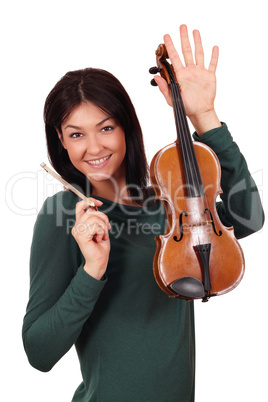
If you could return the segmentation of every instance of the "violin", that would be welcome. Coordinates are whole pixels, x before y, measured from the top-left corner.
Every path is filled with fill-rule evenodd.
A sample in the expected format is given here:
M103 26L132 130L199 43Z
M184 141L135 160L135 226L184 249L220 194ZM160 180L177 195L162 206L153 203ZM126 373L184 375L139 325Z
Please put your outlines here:
M233 227L225 227L220 220L216 208L216 198L222 191L220 186L221 170L219 161L215 153L208 146L192 140L178 82L172 66L168 61L168 55L165 45L161 44L156 51L156 57L157 67L153 67L148 71L153 74L160 73L162 77L166 79L171 92L177 135L176 141L157 152L150 165L150 172L151 182L156 196L155 201L162 203L165 209L167 224L165 233L155 238L156 244L156 249L153 262L153 270L156 282L163 291L171 297L187 300L201 299L205 303L210 297L224 294L234 289L240 282L243 276L245 267L243 252L235 236ZM158 85L152 80L152 85Z

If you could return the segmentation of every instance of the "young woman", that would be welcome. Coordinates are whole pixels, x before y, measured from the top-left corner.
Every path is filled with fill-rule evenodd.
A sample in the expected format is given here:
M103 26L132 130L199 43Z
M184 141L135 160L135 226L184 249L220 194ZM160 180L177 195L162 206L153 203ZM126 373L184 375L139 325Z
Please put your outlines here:
M80 188L94 201L99 211L88 208L87 202L81 201L70 191L62 191L46 200L35 225L31 253L31 277L30 296L23 327L24 346L31 365L42 371L49 371L74 344L80 361L83 380L73 396L73 401L130 402L194 401L195 352L193 303L169 298L157 285L153 276L152 263L155 247L154 237L165 232L165 214L161 204L152 202L153 196L148 186L148 171L141 130L133 105L119 81L106 71L91 68L67 73L55 86L47 97L44 113L48 150L52 165L63 178ZM222 167L222 200L216 207L225 226L234 226L237 238L249 235L262 226L263 214L256 187L248 171L246 163L225 124L220 122L214 110L216 87L215 73L218 59L218 48L214 46L209 69L204 68L204 58L199 31L194 31L195 63L189 41L186 26L181 26L180 33L185 66L181 62L169 36L165 36L165 43L179 82L186 112L196 130L194 138L207 144L217 153ZM155 80L170 105L171 99L167 84L159 75ZM243 183L241 189L228 198L229 191L238 183ZM249 220L254 214L254 222L248 227L241 223Z

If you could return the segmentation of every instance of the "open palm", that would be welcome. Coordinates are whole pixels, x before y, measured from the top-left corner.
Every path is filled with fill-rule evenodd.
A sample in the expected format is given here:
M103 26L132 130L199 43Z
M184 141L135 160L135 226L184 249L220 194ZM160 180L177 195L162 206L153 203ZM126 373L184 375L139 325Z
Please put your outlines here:
M213 47L210 63L207 70L204 65L204 55L201 38L199 31L195 30L193 32L195 47L195 61L190 43L186 26L182 25L180 28L181 44L185 65L183 64L169 34L164 36L164 40L167 51L176 75L177 80L180 86L180 90L186 113L189 118L195 118L201 115L209 112L214 109L214 102L216 94L216 76L215 74L218 61L218 57L219 51L217 46ZM172 106L172 98L166 81L158 75L155 79L168 104Z

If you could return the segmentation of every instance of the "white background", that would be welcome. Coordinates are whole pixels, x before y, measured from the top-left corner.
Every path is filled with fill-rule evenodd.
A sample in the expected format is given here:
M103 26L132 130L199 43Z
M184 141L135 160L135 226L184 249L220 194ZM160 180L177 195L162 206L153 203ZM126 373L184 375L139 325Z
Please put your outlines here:
M2 5L0 30L1 40L1 137L1 188L6 190L6 201L2 189L1 204L2 259L0 296L1 300L1 383L0 398L5 401L62 402L70 401L74 391L81 380L77 358L73 348L48 374L40 373L29 365L21 342L21 327L28 296L28 263L33 224L38 210L47 196L61 189L44 175L39 166L42 161L47 162L42 113L45 98L58 79L68 71L89 66L106 69L119 78L131 96L143 129L149 161L157 150L175 140L173 116L157 88L151 87L148 69L155 64L154 51L165 33L170 33L178 45L179 41L178 29L180 24L187 23L190 32L197 27L201 32L208 64L213 44L220 46L220 59L217 72L218 86L216 109L221 120L225 121L246 158L251 172L259 188L264 203L267 207L267 34L267 9L263 0L247 1L184 0L170 1L105 1L76 0L10 1ZM196 301L197 366L196 377L196 401L267 401L267 290L268 284L267 241L267 227L241 242L246 260L246 274L240 285L231 293L214 299L206 304Z

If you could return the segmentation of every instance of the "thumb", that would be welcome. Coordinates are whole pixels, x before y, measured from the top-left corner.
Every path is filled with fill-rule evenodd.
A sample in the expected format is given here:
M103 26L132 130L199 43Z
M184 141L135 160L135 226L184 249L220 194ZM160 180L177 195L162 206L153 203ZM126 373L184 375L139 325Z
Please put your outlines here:
M167 83L165 79L158 75L154 77L154 79L156 82L160 91L163 95L165 98L169 106L172 106L172 101L170 91Z
M88 209L90 205L89 204L86 200L81 200L83 201L79 201L76 205L76 214L77 216L82 215L84 214L87 209ZM92 202L91 203L93 202L96 207L100 207L103 203L99 200L89 197L88 200Z

